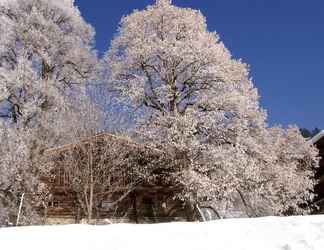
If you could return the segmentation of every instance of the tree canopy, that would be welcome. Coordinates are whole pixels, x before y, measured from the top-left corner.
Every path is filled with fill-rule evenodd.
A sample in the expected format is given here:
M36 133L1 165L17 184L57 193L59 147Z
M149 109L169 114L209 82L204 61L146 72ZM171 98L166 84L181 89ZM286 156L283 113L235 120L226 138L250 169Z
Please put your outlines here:
M182 151L191 164L174 175L174 182L184 187L180 198L193 204L198 204L207 200L217 205L238 207L240 203L248 214L262 215L267 214L282 214L291 210L297 213L303 213L304 203L312 199L313 177L312 167L316 162L316 150L303 139L296 127L290 127L286 130L279 127L269 128L266 121L266 111L260 107L258 93L249 75L249 67L240 60L234 59L219 38L217 33L208 31L205 18L200 11L174 6L171 1L161 0L141 11L136 10L131 14L122 18L118 33L113 40L105 58L111 73L110 81L121 93L121 98L125 98L137 108L142 108L144 115L138 125L137 132L150 143L168 150L174 148Z
M86 93L86 83L96 78L97 56L93 49L94 35L94 29L84 21L72 0L13 0L7 1L1 0L0 8L0 106L4 107L1 112L0 131L1 144L0 156L2 160L0 164L0 173L7 172L0 179L0 207L6 205L7 210L1 209L1 223L12 223L12 219L17 215L16 207L17 201L22 193L29 193L31 198L25 200L26 206L33 203L40 183L39 176L49 170L41 163L42 153L45 149L67 141L74 136L73 132L82 121L83 113L89 103Z

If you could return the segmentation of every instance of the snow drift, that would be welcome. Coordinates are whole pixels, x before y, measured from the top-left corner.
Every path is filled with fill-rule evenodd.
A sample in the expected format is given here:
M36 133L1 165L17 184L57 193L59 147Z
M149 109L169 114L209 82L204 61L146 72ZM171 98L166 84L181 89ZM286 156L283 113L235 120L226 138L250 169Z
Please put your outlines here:
M284 218L270 217L254 219L235 219L221 220L203 223L175 223L148 225L138 225L122 224L102 226L79 225L27 227L0 229L0 245L1 249L66 250L74 249L81 250L163 250L178 250L182 249L189 250L252 250L305 250L309 249L318 250L324 250L324 216L306 216L304 217L292 217Z

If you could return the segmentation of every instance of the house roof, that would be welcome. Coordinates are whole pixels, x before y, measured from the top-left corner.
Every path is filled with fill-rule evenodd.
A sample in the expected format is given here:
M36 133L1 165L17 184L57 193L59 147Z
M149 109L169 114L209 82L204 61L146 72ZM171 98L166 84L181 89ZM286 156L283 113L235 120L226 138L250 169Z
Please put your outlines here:
M99 134L81 139L76 143L67 144L65 145L54 148L52 148L45 150L45 154L47 155L51 155L63 152L70 149L79 144L85 144L91 141L96 140L101 138L108 139L111 141L114 141L124 145L127 147L131 148L135 148L145 150L145 149L153 153L157 154L161 154L165 153L163 151L156 148L152 147L133 141L128 138L107 133L101 133Z
M324 138L324 130L323 130L320 132L312 138L311 138L309 142L312 144L314 144L318 142L323 138Z

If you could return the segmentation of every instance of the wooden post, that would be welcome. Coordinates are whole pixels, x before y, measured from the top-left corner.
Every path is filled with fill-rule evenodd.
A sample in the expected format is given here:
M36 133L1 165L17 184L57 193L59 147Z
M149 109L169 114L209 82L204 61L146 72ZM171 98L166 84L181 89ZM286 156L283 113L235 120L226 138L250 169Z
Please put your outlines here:
M18 226L21 212L24 198L25 193L23 193L20 200L20 203L17 217L16 226Z

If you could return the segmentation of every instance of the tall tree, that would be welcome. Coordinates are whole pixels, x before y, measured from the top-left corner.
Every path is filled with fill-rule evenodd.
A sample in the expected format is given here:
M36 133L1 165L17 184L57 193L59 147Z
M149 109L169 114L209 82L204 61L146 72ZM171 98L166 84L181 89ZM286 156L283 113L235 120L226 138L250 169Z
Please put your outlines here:
M40 112L53 108L64 108L68 100L72 98L69 94L74 91L84 92L85 84L93 75L96 65L96 56L92 49L94 33L93 28L83 20L78 10L73 4L73 0L46 1L41 0L16 0L2 2L0 6L1 31L3 34L0 39L0 56L1 100L7 100L12 106L10 115L16 122L20 116L26 126L38 118Z
M37 157L37 162L35 162L35 158L31 154L29 147L33 139L34 135L32 130L26 129L23 130L8 126L1 121L0 122L0 154L1 158L0 167L0 226L14 225L21 224L40 223L41 219L35 208L36 207L42 207L47 198L49 198L49 191L45 185L39 182L38 176L41 172L45 177L49 170L46 166L47 166L45 159L41 157ZM21 210L19 208L21 203ZM19 219L17 218L19 213Z
M144 111L144 121L139 123L139 133L151 143L166 150L175 149L184 155L190 164L185 168L180 169L173 174L173 183L182 187L183 192L178 197L194 206L207 201L218 207L240 206L248 215L283 214L289 210L299 214L305 212L303 204L312 199L313 179L312 167L316 162L316 151L301 136L298 130L292 127L287 130L279 128L267 128L266 113L259 105L259 96L249 76L249 67L240 60L233 59L216 33L208 31L205 18L200 11L173 6L170 0L158 0L155 4L122 18L117 36L113 40L105 59L109 66L111 83L122 92L122 97Z
M1 33L0 42L0 103L5 103L7 112L1 112L2 122L1 130L10 132L11 137L0 141L5 147L7 143L8 151L3 150L0 157L5 158L4 154L8 154L14 159L16 155L15 147L9 147L10 143L17 142L18 148L23 147L22 142L26 143L24 155L28 156L13 164L9 160L1 165L2 170L10 167L14 171L7 171L13 175L17 172L29 172L29 166L37 167L42 154L45 149L69 140L68 133L77 126L68 119L72 116L79 116L82 120L82 109L88 102L86 92L86 84L95 78L97 66L97 57L93 49L94 31L92 27L83 20L73 0L12 0L0 2L0 29ZM19 192L12 192L14 196L31 189L25 185L26 191L21 187ZM29 173L34 173L36 181L40 171L35 170ZM32 182L31 177L25 177L24 182ZM29 135L29 140L19 141ZM14 203L16 199L11 199Z

